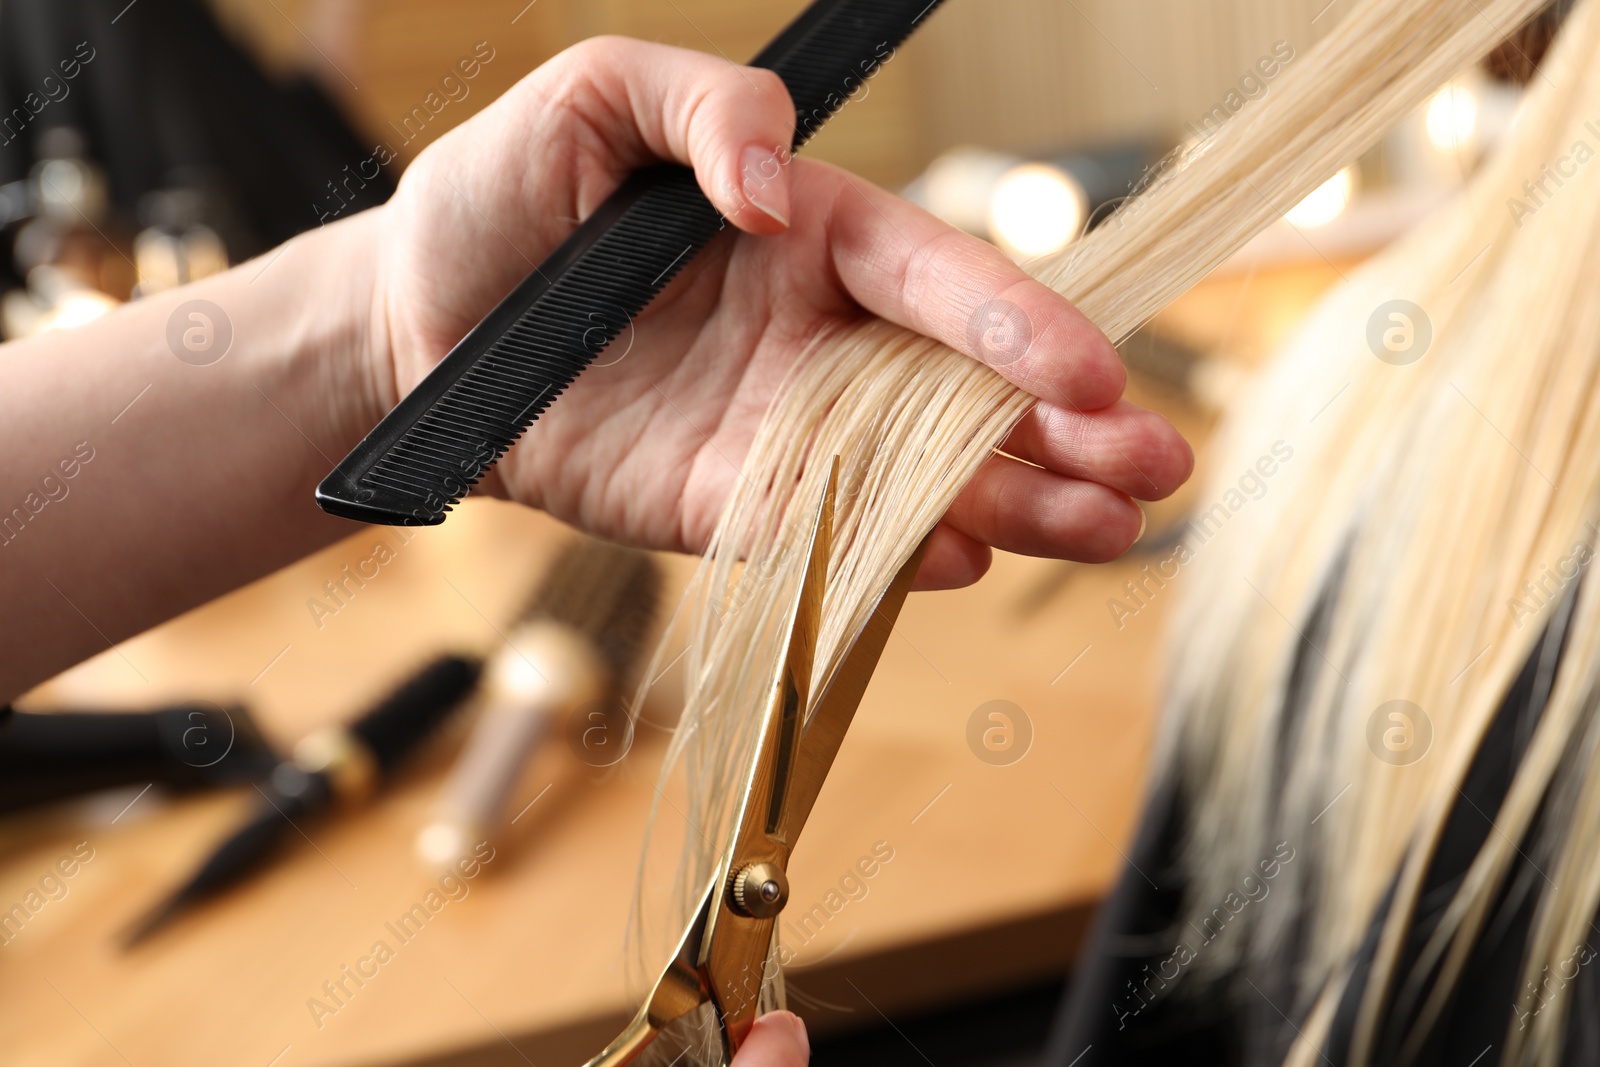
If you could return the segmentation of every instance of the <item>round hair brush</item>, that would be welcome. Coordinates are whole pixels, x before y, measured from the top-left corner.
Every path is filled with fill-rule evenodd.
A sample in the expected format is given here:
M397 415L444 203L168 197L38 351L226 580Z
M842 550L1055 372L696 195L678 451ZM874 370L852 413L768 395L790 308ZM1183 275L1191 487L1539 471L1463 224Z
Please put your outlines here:
M497 826L526 761L554 724L587 708L607 708L630 681L656 613L661 583L658 566L646 553L587 538L574 542L558 556L521 621L486 667L482 684L485 708L442 792L435 818L418 834L417 852L432 865L449 866L464 856Z

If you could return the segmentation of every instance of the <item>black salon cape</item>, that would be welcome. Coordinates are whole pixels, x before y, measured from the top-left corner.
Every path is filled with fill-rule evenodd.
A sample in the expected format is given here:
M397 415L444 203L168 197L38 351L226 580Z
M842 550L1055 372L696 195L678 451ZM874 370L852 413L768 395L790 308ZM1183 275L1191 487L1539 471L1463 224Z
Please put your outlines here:
M1044 1063L1049 1067L1170 1067L1174 1064L1279 1067L1311 1004L1296 992L1292 949L1263 976L1252 972L1260 991L1206 990L1183 980L1136 1015L1127 1015L1130 988L1172 955L1185 889L1176 863L1186 807L1177 783L1165 782L1153 789L1120 882L1102 907L1058 1017ZM1488 818L1497 812L1544 708L1553 666L1563 652L1571 605L1570 596L1503 702L1483 742L1433 858L1398 974L1408 973L1427 934L1487 836L1496 832ZM1542 814L1519 847L1525 858L1513 870L1441 1022L1435 1026L1415 1067L1492 1067L1498 1063L1523 979L1524 946L1549 866L1536 851ZM1571 985L1564 1064L1600 1065L1600 967L1582 966ZM1356 976L1341 1003L1321 1060L1330 1067L1345 1067L1357 1008L1380 923L1373 923ZM1410 1031L1409 1014L1389 1004L1373 1063L1396 1064L1399 1044ZM1588 942L1600 949L1600 933Z

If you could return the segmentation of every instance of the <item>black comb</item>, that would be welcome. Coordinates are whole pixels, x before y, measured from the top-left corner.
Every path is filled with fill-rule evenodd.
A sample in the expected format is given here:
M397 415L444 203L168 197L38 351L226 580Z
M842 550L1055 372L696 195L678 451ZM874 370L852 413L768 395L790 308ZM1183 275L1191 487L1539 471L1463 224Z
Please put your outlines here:
M700 190L691 169L665 163L635 173L453 349L320 484L316 499L324 510L353 520L395 525L436 525L599 353L726 224ZM751 63L778 73L796 105L795 149L800 148L877 71L941 0L817 0Z

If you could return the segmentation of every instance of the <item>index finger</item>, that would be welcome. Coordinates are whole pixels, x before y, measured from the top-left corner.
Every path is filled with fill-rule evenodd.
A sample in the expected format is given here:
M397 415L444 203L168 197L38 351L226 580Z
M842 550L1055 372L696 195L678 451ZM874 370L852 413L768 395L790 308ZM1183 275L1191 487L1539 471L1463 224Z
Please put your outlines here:
M995 247L950 226L920 208L865 181L831 167L809 165L793 176L795 182L830 182L827 228L833 266L846 289L867 310L984 362L1014 384L1045 401L1084 412L1103 409L1121 397L1127 376L1111 341L1066 299L1031 277Z

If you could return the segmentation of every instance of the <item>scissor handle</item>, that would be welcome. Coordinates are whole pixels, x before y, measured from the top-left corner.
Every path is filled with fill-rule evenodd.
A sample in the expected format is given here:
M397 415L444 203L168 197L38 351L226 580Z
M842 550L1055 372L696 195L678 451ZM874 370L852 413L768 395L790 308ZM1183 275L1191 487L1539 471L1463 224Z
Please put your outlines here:
M773 925L787 898L784 867L896 621L927 546L926 539L901 568L821 698L808 728L801 730L828 562L838 470L836 459L811 530L806 571L796 596L787 651L764 710L762 739L743 789L739 826L671 962L645 1005L624 1031L585 1067L617 1067L634 1062L668 1025L709 1000L716 1012L727 1056L737 1051L754 1023ZM759 907L739 896L746 882L738 876L762 868L781 890L771 907Z

